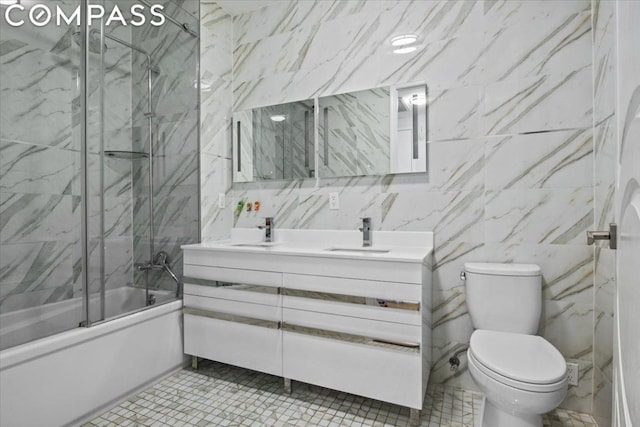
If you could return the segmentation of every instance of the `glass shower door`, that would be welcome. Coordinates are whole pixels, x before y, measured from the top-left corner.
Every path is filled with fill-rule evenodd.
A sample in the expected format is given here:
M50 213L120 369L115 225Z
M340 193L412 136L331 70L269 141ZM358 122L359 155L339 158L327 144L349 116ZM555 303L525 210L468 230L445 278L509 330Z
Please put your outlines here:
M75 328L84 320L82 306L83 285L81 274L81 220L80 203L82 199L79 126L81 49L72 40L72 32L66 27L59 27L53 22L41 27L34 26L27 21L21 26L0 25L0 322L0 350ZM53 8L58 6L69 14L79 5L79 1L51 1L46 4ZM0 13L5 13L6 2L2 2Z
M89 316L92 324L177 298L182 267L181 244L199 242L199 200L198 161L199 157L198 112L199 107L197 86L194 82L199 56L199 39L193 31L185 30L183 24L197 28L197 8L194 16L176 2L167 2L164 10L168 19L162 27L109 24L89 27L87 35L87 123L88 187L91 191L87 198ZM127 10L130 3L117 0L91 0L110 11L116 4Z
M147 68L148 55L133 44L133 26L125 26L115 23L105 26L103 21L100 26L95 24L88 29L87 56L87 137L88 179L87 211L89 315L92 324L144 308L148 304L143 294L135 290L134 247L141 244L134 239L134 210L140 208L138 200L148 196L149 144L148 126L144 126L135 120L137 108L149 100ZM118 2L112 0L94 1L89 3L102 5L106 10L111 10Z

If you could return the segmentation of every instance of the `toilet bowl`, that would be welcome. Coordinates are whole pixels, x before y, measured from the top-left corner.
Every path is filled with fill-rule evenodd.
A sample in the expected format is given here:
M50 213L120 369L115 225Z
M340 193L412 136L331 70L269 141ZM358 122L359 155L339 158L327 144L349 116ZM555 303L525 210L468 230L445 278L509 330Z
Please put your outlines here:
M471 337L471 344L467 353L469 370L474 380L485 396L481 426L538 427L542 426L542 414L550 411L557 407L565 397L568 385L566 373L566 364L561 354L549 343L539 336L484 330L476 330Z
M538 328L541 312L541 271L537 265L525 264L467 263L462 276L465 281L467 304L474 328L467 353L469 370L473 379L485 396L482 414L476 427L541 427L543 414L556 408L565 397L568 385L566 363L560 352L550 343L540 336L534 335Z

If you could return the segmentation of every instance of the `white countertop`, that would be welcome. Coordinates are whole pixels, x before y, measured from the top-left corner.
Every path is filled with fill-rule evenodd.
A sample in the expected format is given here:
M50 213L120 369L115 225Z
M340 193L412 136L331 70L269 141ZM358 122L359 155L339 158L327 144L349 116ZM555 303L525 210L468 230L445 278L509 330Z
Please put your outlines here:
M389 250L388 252L362 252L330 251L326 249L337 248L362 249L362 233L358 231L344 230L305 230L273 229L274 244L268 247L234 246L240 244L251 244L262 243L264 239L264 231L256 229L247 229L237 228L232 230L231 239L182 246L182 250L205 251L218 251L238 253L317 257L344 259L416 263L425 263L430 264L430 255L433 249L433 232L372 231L372 249Z

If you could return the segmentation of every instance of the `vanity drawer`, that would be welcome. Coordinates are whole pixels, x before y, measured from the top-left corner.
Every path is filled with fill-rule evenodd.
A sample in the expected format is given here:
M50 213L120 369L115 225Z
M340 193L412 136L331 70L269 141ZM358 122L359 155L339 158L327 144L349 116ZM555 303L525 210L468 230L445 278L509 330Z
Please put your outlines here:
M335 315L357 319L368 319L373 321L388 322L409 325L420 326L422 318L417 303L407 303L408 309L404 309L380 306L377 299L357 297L345 297L329 294L295 291L283 289L282 303L283 309L291 309Z
M305 328L311 328L320 331L326 331L328 336L334 333L341 333L360 337L364 339L379 340L385 342L405 344L410 348L419 348L422 339L420 326L388 322L322 313L284 308L282 318L285 329L297 326Z
M278 329L277 324L262 323L254 324L223 320L209 317L204 314L191 314L187 308L184 315L184 350L185 354L191 355L263 372L282 377L282 331Z
M338 294L358 296L399 301L412 301L417 302L421 301L422 290L422 286L414 284L371 280L365 280L349 278L285 273L282 280L283 287L291 289L324 292Z
M409 351L398 351L367 345L316 336L285 330L283 332L283 377L289 378L388 402L414 408L422 408L421 376L421 360L419 352Z
M196 279L184 277L184 292L185 298L188 296L195 296L220 299L266 305L280 305L281 301L280 288L267 286L253 285L248 284L211 281L200 279Z
M421 322L421 312L422 288L413 284L310 275L284 273L283 278L283 307L288 308L384 321L415 325L419 326Z
M282 273L263 271L240 269L217 267L195 265L184 263L184 270L185 282L188 283L187 278L192 278L210 280L215 281L246 284L263 286L280 287L282 284Z
M239 301L234 301L222 299L197 296L184 294L183 306L189 309L194 309L206 312L235 315L277 322L281 321L281 308L277 305L271 305L257 304Z

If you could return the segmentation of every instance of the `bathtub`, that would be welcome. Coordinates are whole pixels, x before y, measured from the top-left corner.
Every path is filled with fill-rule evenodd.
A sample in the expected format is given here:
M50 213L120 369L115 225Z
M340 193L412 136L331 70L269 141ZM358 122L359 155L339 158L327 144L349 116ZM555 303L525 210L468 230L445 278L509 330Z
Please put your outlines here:
M83 319L83 298L75 298L63 301L6 313L0 315L0 351L22 344L30 342L78 327ZM145 306L145 290L138 288L123 287L116 289L105 291L105 318L109 319L138 309ZM174 293L167 291L150 291L156 298L156 306L174 299ZM91 313L99 314L100 302L99 295L97 294L91 298Z
M76 425L135 392L182 367L187 361L182 349L182 300L173 300L172 292L152 291L156 298L156 304L146 309L87 328L77 328L0 351L0 425L4 427L57 426ZM81 298L0 315L0 340L3 346L36 338L79 323L82 304ZM121 288L106 292L106 318L141 306L146 295L143 289ZM99 300L91 300L92 307L98 307Z

